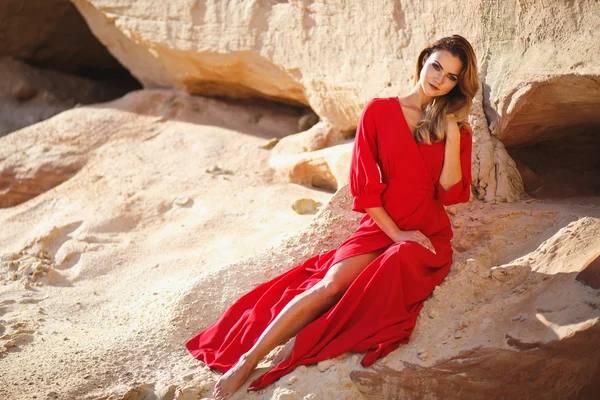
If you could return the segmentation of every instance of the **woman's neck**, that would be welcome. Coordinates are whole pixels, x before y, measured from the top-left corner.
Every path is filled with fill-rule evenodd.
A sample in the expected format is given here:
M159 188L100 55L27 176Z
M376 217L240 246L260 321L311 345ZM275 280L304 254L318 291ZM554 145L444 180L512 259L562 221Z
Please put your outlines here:
M419 82L411 89L408 95L401 97L411 106L423 110L429 103L433 101L433 97L427 96L423 91L421 86Z

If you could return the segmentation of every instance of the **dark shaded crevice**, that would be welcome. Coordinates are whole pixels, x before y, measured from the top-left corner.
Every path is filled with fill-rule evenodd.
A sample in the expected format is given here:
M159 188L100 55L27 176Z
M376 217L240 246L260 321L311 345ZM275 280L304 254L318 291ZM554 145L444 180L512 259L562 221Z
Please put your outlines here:
M529 146L507 148L509 154L515 161L523 179L525 191L532 197L541 198L563 198L583 196L600 196L600 132L600 126L575 126L570 128L562 129L562 134L556 132L549 134L554 139L539 142Z
M600 102L600 84L597 76L572 74L555 77L545 81L532 83L527 91L516 99L512 99L511 112L502 118L502 127L499 137L506 147L509 154L515 161L522 176L526 192L534 198L563 198L583 196L600 196L600 116L597 110Z
M7 0L0 3L0 12L3 22L0 26L0 74L4 80L0 84L0 137L49 118L77 105L101 103L119 98L132 91L142 88L141 84L117 61L92 33L80 13L69 0L35 0L24 2L20 0Z

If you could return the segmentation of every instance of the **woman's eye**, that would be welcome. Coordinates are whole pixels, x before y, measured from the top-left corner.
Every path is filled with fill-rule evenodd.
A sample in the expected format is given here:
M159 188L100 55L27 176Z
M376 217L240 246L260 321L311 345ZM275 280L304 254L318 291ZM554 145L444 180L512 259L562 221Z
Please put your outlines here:
M439 71L440 68L439 67L437 64L432 64L435 69Z
M454 82L458 79L457 78L453 76L449 76L449 79Z

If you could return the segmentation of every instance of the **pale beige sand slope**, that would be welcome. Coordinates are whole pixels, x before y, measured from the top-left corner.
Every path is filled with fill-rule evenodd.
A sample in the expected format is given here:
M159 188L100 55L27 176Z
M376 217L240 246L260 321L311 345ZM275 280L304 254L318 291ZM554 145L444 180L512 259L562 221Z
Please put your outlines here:
M101 106L76 108L0 139L0 166L4 176L27 182L25 194L35 190L48 176L65 174L65 182L17 206L0 209L0 253L3 257L0 287L0 344L5 351L0 361L2 376L0 399L48 398L82 398L96 389L122 391L138 381L174 378L183 375L182 364L195 364L185 353L183 343L174 349L169 329L178 302L198 276L208 270L254 254L308 224L313 215L296 215L290 205L304 196L326 204L332 194L275 180L268 166L269 151L260 148L270 137L281 137L296 132L299 113L292 108L268 105L239 105L167 91L140 91ZM24 194L3 186L2 198ZM39 269L34 283L27 274Z

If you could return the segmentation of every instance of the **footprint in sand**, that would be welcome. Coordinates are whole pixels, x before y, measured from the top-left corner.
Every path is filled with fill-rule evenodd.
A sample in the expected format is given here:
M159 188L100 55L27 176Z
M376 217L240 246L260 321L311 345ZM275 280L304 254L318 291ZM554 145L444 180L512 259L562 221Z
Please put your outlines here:
M25 245L20 251L0 256L0 280L4 283L17 282L26 289L30 289L34 286L52 285L57 286L70 286L71 282L62 276L59 270L71 267L77 263L82 252L84 252L87 244L82 242L82 246L70 246L59 254L64 244L73 242L71 234L81 226L82 222L78 221L66 225L53 227L46 233L35 238Z

